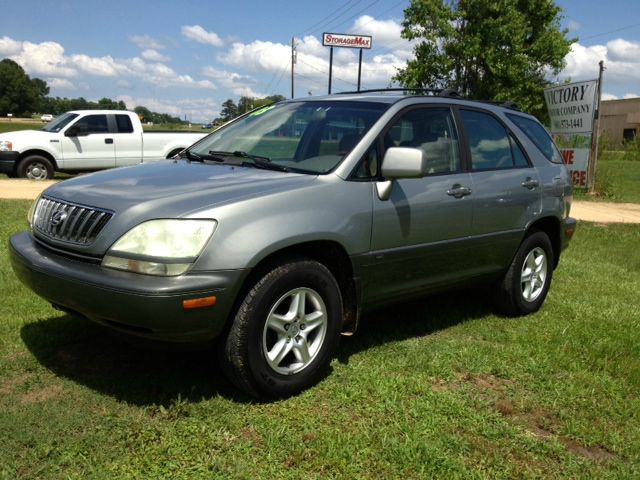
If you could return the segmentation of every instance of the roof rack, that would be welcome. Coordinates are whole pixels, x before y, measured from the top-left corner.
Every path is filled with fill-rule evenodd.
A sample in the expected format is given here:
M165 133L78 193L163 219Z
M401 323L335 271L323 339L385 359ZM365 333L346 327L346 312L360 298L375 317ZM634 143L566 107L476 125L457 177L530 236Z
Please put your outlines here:
M436 89L414 88L381 88L379 89L372 89L355 91L339 92L339 94L354 94L377 93L400 92L412 92L434 96L454 98L461 98L461 95L456 90L450 89Z

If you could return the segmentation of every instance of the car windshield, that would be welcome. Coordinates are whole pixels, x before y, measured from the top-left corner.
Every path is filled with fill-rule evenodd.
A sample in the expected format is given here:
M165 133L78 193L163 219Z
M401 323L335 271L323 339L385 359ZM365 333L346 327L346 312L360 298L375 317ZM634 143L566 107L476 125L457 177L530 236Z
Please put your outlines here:
M68 112L54 119L40 130L48 132L56 133L60 131L74 119L79 115L76 113L70 113Z
M346 156L388 107L388 104L356 101L295 101L271 105L255 111L206 137L188 150L203 159L226 152L237 157L258 157L288 171L318 174L329 172Z

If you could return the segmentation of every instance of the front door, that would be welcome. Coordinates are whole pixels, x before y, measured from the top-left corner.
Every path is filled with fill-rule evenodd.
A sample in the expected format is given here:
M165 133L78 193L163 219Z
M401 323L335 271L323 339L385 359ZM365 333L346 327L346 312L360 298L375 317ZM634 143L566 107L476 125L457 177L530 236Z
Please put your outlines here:
M394 180L390 199L383 201L374 193L371 252L367 262L365 283L366 301L372 304L398 299L406 294L417 293L462 279L467 274L466 259L469 253L467 244L472 225L471 182L470 174L462 171L458 136L452 112L446 107L423 107L407 110L399 116L385 135L385 146L403 146L422 149L427 159L427 170L423 178Z
M78 136L63 136L61 142L64 169L73 170L89 170L111 168L115 166L115 152L114 135L110 133L106 115L102 114L85 115L70 125L67 129L76 129Z

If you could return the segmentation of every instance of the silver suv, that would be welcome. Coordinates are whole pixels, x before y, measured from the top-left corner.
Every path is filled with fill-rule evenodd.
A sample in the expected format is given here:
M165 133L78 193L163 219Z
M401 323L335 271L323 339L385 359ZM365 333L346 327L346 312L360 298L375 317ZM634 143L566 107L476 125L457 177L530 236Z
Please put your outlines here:
M218 342L223 366L232 382L253 396L268 398L290 396L316 383L326 371L341 334L353 334L364 310L472 283L489 286L499 310L512 316L538 311L547 295L554 269L576 226L569 214L572 195L571 179L551 138L535 118L512 108L439 95L410 95L370 92L282 102L250 112L207 136L174 159L73 178L48 188L33 206L29 215L30 230L11 237L11 260L17 276L35 292L61 310L76 313L127 335L180 343Z

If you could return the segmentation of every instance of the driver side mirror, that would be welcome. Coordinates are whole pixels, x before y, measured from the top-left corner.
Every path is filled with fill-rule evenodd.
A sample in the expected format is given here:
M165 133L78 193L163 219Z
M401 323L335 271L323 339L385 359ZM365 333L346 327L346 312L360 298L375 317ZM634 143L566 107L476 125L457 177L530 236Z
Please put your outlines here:
M66 130L64 134L67 137L72 137L87 136L88 134L89 133L83 132L82 132L79 126L75 125L73 125Z
M419 178L425 176L427 169L427 160L424 153L421 149L404 147L389 147L386 152L382 163L382 167L381 171L386 180L377 182L376 186L379 200L387 201L391 195L394 180L398 179Z

